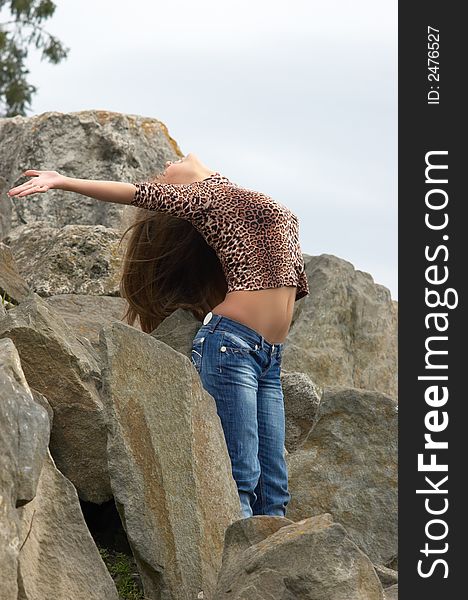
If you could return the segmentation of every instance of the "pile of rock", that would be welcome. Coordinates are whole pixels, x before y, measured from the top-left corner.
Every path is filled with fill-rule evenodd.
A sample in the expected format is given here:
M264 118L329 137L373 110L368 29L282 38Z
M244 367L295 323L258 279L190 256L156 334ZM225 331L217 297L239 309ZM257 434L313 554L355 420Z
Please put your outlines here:
M397 305L387 289L343 259L330 255L304 256L312 294L297 302L291 330L285 345L282 374L286 419L286 448L291 498L286 518L261 515L243 519L215 400L204 390L189 357L192 337L200 325L188 311L177 310L149 335L122 321L126 302L117 294L123 248L117 246L123 224L130 221L134 207L119 207L56 192L27 199L8 199L4 191L20 183L14 178L26 168L51 168L88 178L136 181L180 152L160 122L131 115L86 111L64 115L57 113L0 120L1 165L0 192L0 454L0 595L1 599L110 600L120 597L83 513L81 504L114 502L138 570L138 577L147 600L314 598L326 600L372 600L397 598ZM67 143L68 152L57 155L56 140ZM29 139L23 145L6 141Z

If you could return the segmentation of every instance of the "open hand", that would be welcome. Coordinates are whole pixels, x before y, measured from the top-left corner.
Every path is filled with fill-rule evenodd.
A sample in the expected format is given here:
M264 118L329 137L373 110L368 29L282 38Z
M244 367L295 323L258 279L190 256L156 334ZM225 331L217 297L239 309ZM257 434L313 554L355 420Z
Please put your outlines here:
M20 197L36 193L42 193L46 192L50 189L57 188L64 177L55 171L27 170L22 174L33 178L17 187L15 187L10 189L7 193L10 197L16 196Z

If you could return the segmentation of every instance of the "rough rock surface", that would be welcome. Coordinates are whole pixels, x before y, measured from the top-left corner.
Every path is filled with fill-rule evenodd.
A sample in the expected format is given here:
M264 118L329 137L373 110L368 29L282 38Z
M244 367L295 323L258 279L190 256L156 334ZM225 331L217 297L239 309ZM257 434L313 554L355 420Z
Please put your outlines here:
M374 564L374 568L384 588L389 587L397 583L398 583L398 572L392 569L382 565L378 565Z
M374 282L371 274L355 269L350 262L329 254L322 254L318 256L307 256L305 260L311 295L305 297L300 313L288 335L283 362L283 370L307 373L315 383L321 387L338 385L380 391L395 398L397 397L397 313L395 304L387 288Z
M213 600L264 600L285 598L299 600L383 600L383 589L370 561L349 538L343 526L333 522L329 515L323 514L291 524L286 523L274 531L257 541L250 531L247 536L251 541L250 545L235 552L226 552ZM231 525L229 529L235 529L239 532L235 535L228 529L226 533L226 543L241 537L243 529L255 529L258 521L264 535L266 529L261 519L283 519L279 517L254 516L249 519L244 519Z
M7 185L7 181L0 174L0 241L10 228L11 220L11 202L10 198L6 194L10 186ZM0 129L1 127L1 119L0 118ZM0 168L2 166L0 163ZM1 157L0 162L1 164ZM1 138L0 141L1 144Z
M116 230L99 225L92 226L82 225L67 225L59 229L52 227L46 222L38 221L30 224L19 226L12 230L5 240L10 246L16 260L18 270L33 290L41 296L63 294L118 295L122 257L122 247L119 248L120 233Z
M236 522L228 527L225 533L224 546L222 560L223 570L231 563L236 561L243 552L252 546L263 540L277 531L282 527L295 523L288 518L277 516L256 515L255 518L248 518Z
M118 294L126 237L119 246L122 234L141 209L97 200L57 189L23 198L9 198L5 191L31 179L22 175L25 169L55 170L70 177L133 182L146 181L182 153L162 122L140 116L93 110L70 113L49 112L34 116L0 119L0 296L0 384L0 565L0 597L4 600L95 600L116 600L115 591L81 515L74 487L83 500L99 503L115 499L148 597L163 600L213 600L222 557L221 580L234 591L220 594L219 599L345 600L382 598L382 584L388 600L397 598L397 570L396 541L396 442L397 344L397 301L391 300L389 290L347 261L332 255L304 256L311 294L295 303L291 328L286 341L281 381L285 397L286 449L292 497L286 518L261 516L243 520L224 438L213 398L205 392L190 359L191 342L200 324L188 310L177 310L149 335L122 321L126 303ZM54 465L41 435L51 430L50 451L61 474ZM108 469L108 453L111 461L112 489ZM102 389L101 367L106 372ZM332 513L335 523L322 513Z
M99 503L108 500L112 497L107 469L106 444L107 433L102 402L99 396L100 380L100 369L96 359L48 303L34 293L16 307L7 311L7 315L0 321L0 338L8 337L13 340L20 356L23 369L29 385L46 396L54 411L54 416L50 444L51 452L58 467L75 484L82 499Z
M13 468L15 475L15 493L16 507L29 502L34 496L50 436L50 424L46 410L35 401L24 375L21 365L18 352L12 340L6 337L0 340L0 368L3 374L0 379L1 405L2 413L0 423L2 430L2 443L6 445L1 454L1 459L5 461L5 473Z
M11 338L0 339L0 563L1 567L0 588L0 599L5 600L17 600L17 573L18 555L20 549L18 507L30 502L35 496L49 439L50 427L46 410L35 402L25 378L20 362L19 355Z
M176 600L194 599L201 590L210 599L221 561L225 528L242 515L237 489L232 475L229 456L214 399L203 389L199 376L189 359L153 337L125 324L115 322L101 330L103 361L103 395L108 413L109 432L108 441L109 470L114 498L141 574L146 596L150 598L170 598Z
M102 327L116 320L121 321L125 312L127 303L124 298L108 296L94 296L83 294L60 294L53 296L47 297L47 301L60 315L77 336L82 337L86 337L96 349L99 347L99 332ZM135 328L140 329L137 323L134 324Z
M285 445L289 453L295 451L301 444L307 436L315 421L318 408L320 401L321 392L311 379L306 375L302 373L290 372L286 372L281 376L281 381L284 398L286 430L286 438Z
M53 410L45 396L33 388L31 386L31 390L34 400L43 407L46 411L48 415L50 425L50 429L52 430L53 420Z
M27 169L55 170L66 176L77 178L133 182L146 180L148 176L163 168L166 160L176 160L183 155L176 142L170 136L164 123L156 119L137 115L98 110L86 110L66 113L52 111L29 117L18 116L0 119L0 171L3 177L3 185L0 179L0 193L31 179L21 175ZM3 192L0 216L0 238L6 235L11 228L37 221L47 221L49 226L61 228L68 224L85 225L99 225L118 228L134 214L135 208L104 202L75 193L58 190L50 190L45 194L37 194L29 197L26 203L23 198L8 198Z
M178 309L162 321L162 322L150 335L170 346L177 351L188 357L191 356L192 341L197 331L202 325L188 310Z
M18 581L19 592L18 600L48 599L61 600L118 600L117 590L86 525L75 488L56 467L48 451L44 464L34 500L19 510L20 522L20 547Z
M385 600L398 600L398 584L395 584L385 589Z
M0 241L0 295L10 299L17 303L23 299L29 294L30 290L25 280L19 273L18 268L10 247L6 244Z
M290 489L292 497L287 510L287 516L294 521L310 516L328 512L347 529L350 537L369 557L374 563L387 564L397 553L397 404L393 399L378 392L353 389L326 388L320 404L316 423L298 450L287 457Z

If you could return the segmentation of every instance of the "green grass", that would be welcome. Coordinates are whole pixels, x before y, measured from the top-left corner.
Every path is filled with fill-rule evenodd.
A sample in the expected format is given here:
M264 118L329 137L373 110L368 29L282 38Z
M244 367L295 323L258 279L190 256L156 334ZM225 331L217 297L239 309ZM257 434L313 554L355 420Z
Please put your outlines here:
M144 596L136 581L135 575L139 575L135 571L132 559L126 554L119 552L112 552L105 548L98 547L101 556L115 583L119 596L120 600L144 600Z
M12 299L7 293L5 289L3 293L0 297L0 301L3 306L8 309L8 308L13 306L16 304Z

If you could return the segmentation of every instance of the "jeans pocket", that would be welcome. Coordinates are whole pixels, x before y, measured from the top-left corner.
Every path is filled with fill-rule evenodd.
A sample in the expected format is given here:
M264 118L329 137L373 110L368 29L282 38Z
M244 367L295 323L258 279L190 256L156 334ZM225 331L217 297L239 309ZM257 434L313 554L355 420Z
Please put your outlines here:
M241 364L247 362L250 364L252 360L260 351L259 346L251 341L229 331L221 331L219 339L217 341L217 367L218 373L229 372L233 370L237 370Z
M242 337L232 332L228 331L224 331L221 338L220 351L229 354L249 354L258 351L258 345L255 344L248 340L243 339Z
M191 361L199 374L201 372L203 353L203 346L205 338L203 337L199 337L194 339L192 343L191 356Z

